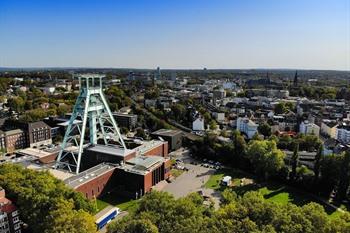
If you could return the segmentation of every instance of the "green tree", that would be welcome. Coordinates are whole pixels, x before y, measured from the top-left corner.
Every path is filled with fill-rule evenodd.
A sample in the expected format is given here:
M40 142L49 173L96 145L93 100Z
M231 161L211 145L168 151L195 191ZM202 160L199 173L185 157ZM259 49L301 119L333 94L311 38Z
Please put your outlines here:
M94 218L90 215L84 211L78 210L74 210L74 204L72 201L68 200L59 199L55 205L54 209L49 212L49 216L47 219L46 228L44 232L47 233L59 233L63 232L78 233L96 233L96 227L94 223Z
M249 145L247 151L247 155L254 167L257 173L264 175L265 179L272 175L276 174L284 165L284 160L285 154L281 150L277 149L276 142L274 141L264 140L260 141L254 140Z
M59 116L63 116L71 111L71 106L64 104L60 105L59 105L56 111L57 111L57 115Z
M172 113L171 115L176 121L183 122L186 117L186 107L184 105L180 104L173 104L175 105L171 106Z
M340 169L339 180L338 188L336 198L337 200L341 201L345 199L348 193L347 193L349 188L350 180L350 151L346 151L343 157L342 162Z
M337 184L339 180L340 174L340 169L343 159L343 155L336 155L332 154L332 155L325 156L321 161L320 174L321 174L318 187L320 188L322 192L326 193L327 195L334 189Z
M295 179L297 171L297 169L299 158L299 144L297 143L296 142L293 153L291 160L292 162L292 166L291 179Z
M209 124L210 129L212 130L216 130L217 128L217 124L215 120L211 120Z
M234 162L242 162L242 160L244 160L247 147L247 145L244 138L240 133L239 131L235 130L234 132L233 130L232 136L234 152L234 154L233 154L236 159L235 160L237 161L231 161Z
M19 97L13 97L8 100L8 104L9 108L13 111L19 112L19 113L23 111L24 110L25 100L24 102L23 98Z
M314 178L315 182L317 182L319 178L319 177L321 162L323 155L323 145L324 144L320 143L318 148L317 153L315 157L314 168L314 174L315 174Z
M267 137L271 136L271 126L269 124L265 123L261 124L258 127L258 132L263 135L265 136L263 137Z
M276 104L274 110L275 113L278 114L282 114L287 112L288 110L288 109L285 104L284 102L279 102L281 103Z
M95 228L93 219L89 212L95 211L93 205L80 194L69 188L61 181L52 176L49 172L39 172L34 170L26 169L19 165L11 164L0 164L0 186L6 190L8 196L18 207L22 218L30 227L33 232L94 232ZM71 229L71 231L66 231L63 229Z

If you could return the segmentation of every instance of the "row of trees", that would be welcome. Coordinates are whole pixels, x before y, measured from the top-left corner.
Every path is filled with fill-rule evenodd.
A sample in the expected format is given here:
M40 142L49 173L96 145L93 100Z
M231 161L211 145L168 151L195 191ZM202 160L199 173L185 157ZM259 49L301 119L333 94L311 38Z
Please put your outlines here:
M335 219L330 219L327 215L322 206L315 203L311 203L301 207L292 204L282 205L276 204L272 202L267 202L261 194L257 192L249 192L240 197L228 189L223 192L223 204L218 210L214 210L213 206L203 205L203 201L202 197L195 193L176 200L173 196L167 193L154 191L144 197L140 202L135 212L120 220L112 223L108 227L108 233L194 233L199 232L204 233L239 232L264 232L310 233L317 232L321 233L342 232L350 232L350 226L349 222L350 218L349 214L345 214L339 218Z
M96 232L96 227L94 223L94 219L91 214L95 209L91 202L85 199L81 193L76 192L68 187L61 181L55 178L48 172L38 172L30 169L26 169L19 165L9 164L2 164L0 167L0 186L6 190L7 195L18 207L23 221L28 224L30 228L33 232L58 233L64 232L79 233L83 233Z

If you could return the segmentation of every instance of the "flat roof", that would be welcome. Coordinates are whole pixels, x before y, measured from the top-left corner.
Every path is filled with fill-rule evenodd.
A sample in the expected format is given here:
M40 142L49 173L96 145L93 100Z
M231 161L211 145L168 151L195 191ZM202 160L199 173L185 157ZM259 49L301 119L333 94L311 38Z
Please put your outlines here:
M163 144L165 142L158 140L151 140L149 141L142 141L142 144L134 149L136 151L137 155L142 155L151 150Z
M137 117L137 115L133 114L124 113L120 112L115 112L111 114L117 116L134 117Z
M6 131L4 132L5 134L6 135L8 136L18 134L21 133L22 133L24 132L20 129L16 129L12 130Z
M124 157L129 155L135 151L134 149L126 149L118 147L103 145L96 145L86 148L87 151L92 151L94 152L107 154L116 156L120 156Z
M15 157L7 158L9 157L4 157L4 162L17 163L23 164L24 165L28 162L30 162L37 159L37 157L32 156L28 155L25 155L20 157Z
M159 156L137 156L139 157L135 157L127 161L126 163L129 164L133 165L137 167L145 170L150 168L155 165L164 161L164 158Z
M42 158L59 152L60 148L59 147L55 147L55 148L44 150L42 150L34 148L28 148L21 150L17 152L19 154L33 156L38 158Z
M152 134L156 135L167 136L174 136L178 134L179 134L183 133L179 130L167 129L162 129L158 130L152 133Z
M130 160L125 164L117 166L117 168L124 170L126 172L142 175L145 175L153 171L153 169L157 167L167 160L169 159L158 156L138 156L136 160L131 160L131 162L133 161L134 163L130 163L129 164ZM147 159L138 159L141 157L145 157Z
M85 183L86 183L110 171L115 169L117 167L116 166L112 164L102 163L100 164L95 166L84 171L65 180L64 182L68 185L74 189Z
M71 120L66 120L65 122L59 123L56 125L63 126L68 126L70 121ZM80 120L75 120L74 119L73 124L78 124L83 122Z
M26 167L26 168L39 171L47 171L56 178L61 180L64 181L69 178L73 176L74 176L74 174L64 170L58 170L50 167L44 166L40 164L32 163L28 163Z

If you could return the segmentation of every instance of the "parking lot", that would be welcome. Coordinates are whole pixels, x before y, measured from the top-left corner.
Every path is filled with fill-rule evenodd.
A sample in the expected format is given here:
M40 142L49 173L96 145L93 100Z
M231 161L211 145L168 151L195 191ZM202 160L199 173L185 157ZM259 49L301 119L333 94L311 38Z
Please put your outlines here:
M163 190L173 194L176 198L185 196L190 193L198 191L202 189L204 185L209 179L210 175L214 174L215 170L211 168L201 167L203 166L198 165L194 165L185 163L186 168L188 168L188 171L186 171L181 175L174 180L173 182L166 185Z
M162 191L166 191L172 194L176 198L183 197L191 193L200 191L207 196L211 197L214 201L216 206L218 207L220 198L220 194L213 190L205 188L204 185L215 172L215 165L207 166L202 166L208 163L197 161L190 157L188 150L180 150L175 153L174 159L181 160L180 164L189 170L182 173L182 174L170 183L167 183L162 189Z

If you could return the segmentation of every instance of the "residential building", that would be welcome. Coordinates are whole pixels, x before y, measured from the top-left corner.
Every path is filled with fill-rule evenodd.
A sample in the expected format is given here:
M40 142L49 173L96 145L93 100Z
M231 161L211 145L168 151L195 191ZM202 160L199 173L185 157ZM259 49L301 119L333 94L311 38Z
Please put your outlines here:
M51 131L51 129L47 124L42 121L37 121L39 122L27 123L26 125L28 137L29 147L39 147L37 146L52 144Z
M225 120L225 113L219 112L213 112L213 115L218 122L224 122Z
M226 97L226 91L223 89L217 89L219 90L214 90L213 93L213 98L218 100L222 99Z
M336 133L336 139L341 142L344 143L350 143L350 124L343 122L337 126Z
M257 127L258 129L258 124L257 124L248 118L246 117L239 117L237 120L237 125L236 123L237 130L244 134L250 139L258 132Z
M39 88L46 94L48 95L52 95L55 91L56 90L55 86L47 86Z
M6 194L4 189L0 186L0 232L3 233L21 233L21 221L19 217L19 211L18 211L16 206L12 203L12 201L6 198Z
M137 115L131 114L119 113L113 113L113 117L114 117L119 127L124 127L130 130L135 128L137 124Z
M6 142L6 136L4 132L0 130L0 155L4 152L6 152L6 145L5 140Z
M331 138L336 138L337 136L337 128L338 124L336 120L323 119L322 121L320 131L321 129L321 134Z
M315 124L310 122L306 120L307 121L303 121L300 125L299 128L299 132L305 134L312 134L316 136L319 136L320 132L320 127Z
M24 131L20 129L15 129L13 130L5 131L5 138L6 152L8 153L12 153L16 150L25 148L27 145L27 139L26 135Z
M192 130L195 131L204 131L205 129L204 122L204 118L200 116L200 117L197 118L193 121L192 126Z

